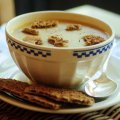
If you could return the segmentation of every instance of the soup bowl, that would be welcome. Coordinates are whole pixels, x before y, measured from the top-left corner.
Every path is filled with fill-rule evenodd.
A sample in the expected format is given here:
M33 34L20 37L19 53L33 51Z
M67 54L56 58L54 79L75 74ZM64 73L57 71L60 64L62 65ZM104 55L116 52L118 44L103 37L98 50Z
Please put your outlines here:
M110 52L113 45L114 37L114 32L112 28L106 23L102 21L92 17L80 14L70 13L65 12L61 11L44 11L40 12L34 12L21 15L16 17L9 21L6 27L6 34L7 42L9 49L9 50L14 61L19 68L31 81L40 84L38 83L43 83L48 85L64 87L73 87L79 85L92 78L96 79L94 77L98 72L102 72L102 69L105 62L109 57ZM108 39L103 42L100 43L95 45L79 47L70 48L64 47L55 47L39 46L25 42L17 38L12 34L15 30L20 28L23 26L31 24L33 22L38 19L53 20L61 20L70 21L70 20L85 24L85 25L89 25L95 28L97 28L105 32L109 35Z

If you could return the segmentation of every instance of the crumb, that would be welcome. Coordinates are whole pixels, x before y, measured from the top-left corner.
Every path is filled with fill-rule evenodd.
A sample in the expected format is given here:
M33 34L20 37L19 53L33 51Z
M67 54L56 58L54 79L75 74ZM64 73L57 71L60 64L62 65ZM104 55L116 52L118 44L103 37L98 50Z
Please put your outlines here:
M38 40L34 42L36 43L34 44L38 45L42 45L42 41L40 40Z
M80 30L81 26L82 25L76 24L70 24L72 25L68 25L66 29L66 31L69 31Z
M48 39L48 43L49 43L57 47L63 47L67 46L68 42L68 40L63 40L63 38L56 36L50 36Z
M93 35L87 35L83 37L84 40L87 46L94 45L104 41L105 39L99 36Z
M42 45L42 41L40 37L38 36L26 36L22 39L26 42L28 42L33 43L33 42L37 45Z
M35 22L34 22L31 27L34 28L49 28L54 27L58 25L58 21L52 20L42 21L44 20L40 20Z
M38 31L30 28L25 28L21 31L24 33L34 35L38 35L40 33Z

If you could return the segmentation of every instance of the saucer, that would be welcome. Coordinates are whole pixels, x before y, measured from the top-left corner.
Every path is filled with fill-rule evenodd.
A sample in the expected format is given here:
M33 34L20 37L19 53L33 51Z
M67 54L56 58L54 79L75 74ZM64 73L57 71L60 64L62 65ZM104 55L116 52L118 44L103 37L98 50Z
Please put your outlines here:
M120 75L120 66L119 68L118 64L120 60L120 59L114 56L111 56L109 61L106 73L110 78L118 83L118 87L114 94L107 98L103 100L97 101L94 105L87 107L68 108L64 108L57 110L51 110L40 107L26 102L21 101L11 96L9 96L3 93L0 93L0 99L4 101L5 102L10 104L21 108L38 112L53 113L63 114L74 113L86 112L100 110L106 108L107 108L116 104L120 102L120 79L119 81ZM7 60L0 64L0 78L10 78L22 81L29 82L29 80L18 68L12 61ZM2 67L3 66L5 67Z

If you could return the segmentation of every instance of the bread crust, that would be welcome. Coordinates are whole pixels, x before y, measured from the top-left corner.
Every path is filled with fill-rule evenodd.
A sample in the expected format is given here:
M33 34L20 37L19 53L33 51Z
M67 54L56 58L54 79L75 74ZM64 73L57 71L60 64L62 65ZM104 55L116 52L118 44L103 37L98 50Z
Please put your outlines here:
M25 90L26 93L36 95L42 95L51 99L59 102L70 103L76 104L87 105L93 105L95 103L94 98L91 97L80 91L69 89L56 88L48 87L40 85L34 85L27 87Z
M18 97L19 98L23 99L32 103L34 103L46 108L52 109L57 110L55 109L60 109L60 107L61 105L54 102L45 98L46 97L32 95L28 94L27 94L24 92L25 88L31 86L27 83L18 81L10 79L0 79L0 91L3 91L11 94Z

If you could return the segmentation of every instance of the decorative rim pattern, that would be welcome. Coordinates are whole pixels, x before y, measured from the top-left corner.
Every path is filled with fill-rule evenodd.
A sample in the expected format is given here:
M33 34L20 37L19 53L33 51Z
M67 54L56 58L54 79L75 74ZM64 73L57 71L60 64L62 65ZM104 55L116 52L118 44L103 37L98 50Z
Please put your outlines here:
M50 50L44 50L30 47L26 46L14 41L15 40L11 40L10 38L8 38L8 42L10 46L16 49L21 51L22 52L26 52L24 53L30 54L36 56L46 57L50 57L52 54ZM86 50L77 50L73 51L72 56L76 57L77 58L83 58L88 57L95 56L99 54L101 54L109 50L110 50L113 45L113 41L111 42L110 42L107 44L98 48Z
M11 41L9 37L8 39L8 44L9 42L10 46L16 49L21 51L22 52L26 52L24 53L30 54L36 56L46 57L51 56L51 51L47 50L37 49L23 45L12 40Z
M104 53L105 52L109 50L110 50L113 45L113 41L101 47L93 49L80 51L75 51L73 52L73 56L77 57L78 58L89 57L93 56Z

